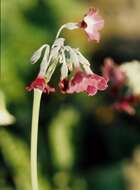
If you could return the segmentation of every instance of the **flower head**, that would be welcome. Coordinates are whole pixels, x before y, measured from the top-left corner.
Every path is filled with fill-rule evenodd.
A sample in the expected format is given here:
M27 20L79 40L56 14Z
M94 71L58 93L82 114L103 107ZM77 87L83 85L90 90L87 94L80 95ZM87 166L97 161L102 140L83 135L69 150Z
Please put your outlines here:
M37 89L41 90L41 91L46 93L55 92L55 89L46 84L45 79L44 77L40 76L38 76L30 85L25 88L29 91L30 91L36 88Z
M99 15L98 11L94 8L90 9L89 9L88 13L85 15L83 19L80 23L80 27L84 29L88 36L89 40L94 40L98 42L100 41L100 35L99 31L104 27L104 21L100 15Z

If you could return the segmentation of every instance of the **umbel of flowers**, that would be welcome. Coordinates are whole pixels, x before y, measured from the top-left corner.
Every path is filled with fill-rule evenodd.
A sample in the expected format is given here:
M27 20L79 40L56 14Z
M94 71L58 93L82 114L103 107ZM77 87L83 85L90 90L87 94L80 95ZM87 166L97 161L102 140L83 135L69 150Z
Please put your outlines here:
M125 112L132 115L135 114L135 106L139 103L140 99L140 74L139 76L140 70L140 62L138 61L134 61L123 63L120 65L116 64L111 58L106 58L104 61L103 71L103 75L106 79L110 79L110 86L108 90L109 91L109 95L112 96L113 100L114 100L113 103L112 107L116 110L118 111Z
M63 25L60 29L52 46L51 47L47 44L42 45L32 56L31 61L34 65L40 58L42 58L39 72L37 77L26 89L30 91L35 88L39 89L43 92L51 93L49 92L55 92L55 88L50 87L48 84L51 78L55 71L56 68L60 63L61 67L61 73L59 85L61 92L70 94L74 93L85 92L90 96L92 96L96 94L98 90L105 90L107 87L107 80L103 77L96 74L91 70L89 61L82 55L78 48L76 49L64 44L65 40L64 38L60 38L59 35L62 29L65 28L72 30L73 29L82 28L87 34L89 40L96 40L98 43L100 39L100 35L99 31L103 28L104 24L103 20L95 9L90 9L88 13L87 13L82 21L77 23L68 23Z
M108 79L105 78L96 74L91 70L89 61L85 58L78 48L74 48L70 46L65 44L65 38L59 37L61 32L64 28L71 30L80 29L84 30L88 37L89 42L90 41L94 40L98 42L100 41L100 31L104 25L104 21L96 9L92 8L88 12L80 22L71 23L67 23L61 26L52 45L44 44L35 52L31 58L31 63L33 64L40 61L40 69L36 78L30 85L25 88L29 91L34 90L33 110L32 117L31 145L31 172L32 190L38 190L37 173L37 147L38 125L39 111L40 107L40 103L42 92L47 93L55 92L57 87L50 87L48 83L50 82L51 78L54 74L58 65L60 68L60 80L58 84L60 92L69 94L76 93L85 92L89 96L95 95L98 91L102 91L106 89L108 85L107 86Z

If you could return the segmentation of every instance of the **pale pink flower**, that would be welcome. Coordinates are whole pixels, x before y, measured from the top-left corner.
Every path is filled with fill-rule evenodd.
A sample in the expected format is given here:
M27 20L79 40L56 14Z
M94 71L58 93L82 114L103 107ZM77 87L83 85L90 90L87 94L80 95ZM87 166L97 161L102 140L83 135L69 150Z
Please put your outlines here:
M107 82L107 80L105 78L98 75L94 73L90 74L88 74L82 71L77 71L73 77L69 80L67 79L63 79L65 80L60 81L60 89L62 93L66 93L70 94L75 93L85 92L90 96L92 96L96 94L98 90L104 90L108 87Z
M85 15L83 19L80 23L80 27L84 29L88 36L89 40L89 41L94 40L98 42L100 41L100 35L99 31L104 27L104 21L101 16L100 16L98 12L95 8L90 8L92 9L89 9L88 13Z
M36 88L37 89L41 90L41 91L46 93L55 92L55 88L50 87L47 83L46 85L45 78L42 76L38 76L30 85L26 87L26 90L31 91Z

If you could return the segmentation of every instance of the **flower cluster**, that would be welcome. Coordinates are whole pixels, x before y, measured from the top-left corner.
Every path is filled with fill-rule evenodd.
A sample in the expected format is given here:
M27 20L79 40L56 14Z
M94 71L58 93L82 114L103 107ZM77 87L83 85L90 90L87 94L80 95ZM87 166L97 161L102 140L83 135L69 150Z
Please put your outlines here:
M107 81L102 77L94 73L89 74L85 72L83 72L79 70L75 74L69 81L66 79L62 80L60 83L61 92L64 93L69 93L69 94L77 92L77 93L81 92L85 92L90 96L92 96L96 94L98 90L105 90L107 87Z
M110 79L110 84L109 93L113 98L115 100L113 104L113 107L115 110L127 112L129 114L134 114L135 112L135 105L137 105L140 99L140 92L139 88L140 78L138 72L140 72L140 63L136 61L133 61L128 63L124 63L119 66L110 58L106 58L108 59L105 59L104 64L102 71L103 71L103 75L106 79Z
M104 22L100 15L99 17L98 11L94 9L90 9L88 13L84 17L83 21L76 23L68 23L63 25L59 30L56 37L55 41L51 47L47 44L42 45L32 56L31 61L33 64L41 59L40 70L37 78L26 88L29 92L35 88L47 93L55 91L55 88L50 87L48 84L57 66L61 64L61 73L59 85L61 92L70 94L75 93L84 92L91 96L95 95L98 90L106 90L107 86L108 79L105 78L96 74L91 70L89 61L83 56L79 50L64 44L65 39L58 37L62 29L65 28L72 30L74 29L81 28L87 33L89 40L95 40L99 43L100 37L99 31L103 28Z

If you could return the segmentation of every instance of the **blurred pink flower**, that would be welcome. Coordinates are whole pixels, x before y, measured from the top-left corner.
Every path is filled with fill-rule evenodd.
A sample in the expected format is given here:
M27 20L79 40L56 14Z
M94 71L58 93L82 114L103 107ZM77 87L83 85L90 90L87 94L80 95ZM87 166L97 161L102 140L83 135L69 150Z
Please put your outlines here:
M136 105L139 100L139 96L131 95L131 96L120 98L122 99L118 100L119 101L113 104L113 108L119 111L123 111L126 112L131 115L135 114L135 110L134 106Z
M36 88L37 89L41 90L41 91L46 93L55 92L55 88L53 88L46 84L45 79L43 76L38 76L30 85L26 87L26 90L31 91Z
M113 106L114 109L121 112L126 112L131 115L135 114L135 109L132 107L134 106L132 106L126 101L119 101L121 102L116 102Z
M99 31L104 27L104 21L100 15L99 15L97 10L94 8L90 8L92 9L89 9L88 13L85 15L83 19L80 23L80 27L84 29L88 36L89 40L89 41L94 40L98 42L100 41L100 35Z
M126 75L125 74L118 65L116 65L114 61L110 58L106 58L104 61L104 65L102 69L103 73L103 75L106 79L111 81L112 86L115 87L119 88L124 85L126 79Z
M96 94L98 90L104 90L108 87L107 82L107 80L105 78L98 75L94 73L90 74L88 74L82 71L77 71L73 77L69 80L68 79L64 79L61 81L60 82L60 89L62 93L66 93L71 94L77 92L75 93L85 92L90 96L92 96Z
M135 107L137 103L138 105L139 100L139 96L134 94L129 88L127 84L127 77L125 73L119 65L115 64L115 62L110 58L106 58L104 62L104 65L102 69L103 75L107 80L110 79L110 83L111 83L109 91L109 95L113 97L114 104L113 102L112 107L116 110L121 112L125 112L131 115L135 114Z

